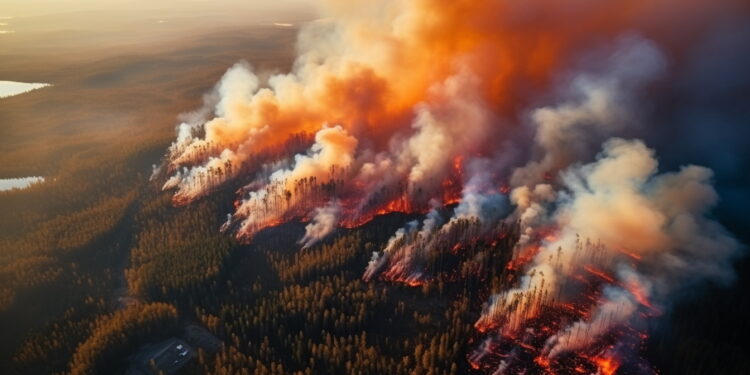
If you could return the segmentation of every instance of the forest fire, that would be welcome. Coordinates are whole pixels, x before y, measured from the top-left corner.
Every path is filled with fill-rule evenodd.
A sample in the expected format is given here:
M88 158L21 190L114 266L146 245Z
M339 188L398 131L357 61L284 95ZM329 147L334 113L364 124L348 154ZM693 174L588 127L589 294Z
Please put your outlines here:
M693 166L660 175L655 153L641 141L617 138L637 129L639 99L666 73L669 45L659 30L643 26L643 16L685 3L632 1L591 3L585 12L546 0L473 2L442 2L427 0L410 2L385 1L380 12L356 12L348 7L330 6L326 18L302 30L299 56L291 73L273 75L264 82L244 63L232 67L217 86L218 100L206 104L213 117L182 124L165 160L166 189L176 189L175 204L186 204L233 180L243 184L234 210L222 228L246 242L264 228L293 220L308 220L302 247L313 246L339 227L356 228L381 215L397 212L425 215L398 230L366 266L362 280L398 282L414 287L433 282L475 282L487 300L474 327L483 343L467 357L471 368L489 373L597 374L610 375L627 366L645 368L639 356L645 320L657 314L685 279L723 279L722 268L735 252L738 243L707 215L716 201L709 169ZM688 0L690 7L705 7L704 0ZM594 44L589 35L596 35L606 43ZM586 55L586 64L575 62Z
M575 297L567 297L563 300L557 297L549 298L549 290L543 281L529 293L515 294L509 305L492 304L475 326L480 335L490 335L485 344L476 349L468 358L474 367L492 369L493 373L513 374L522 371L546 374L614 374L622 361L613 352L605 357L596 354L605 349L611 350L617 342L622 353L630 353L627 360L632 362L631 366L646 367L636 352L627 351L640 347L647 336L630 326L630 322L620 320L617 316L619 311L627 308L627 301L622 301L611 311L603 315L595 311L597 306L606 303L605 288L616 280L609 276L584 264L578 278L573 278L566 288L577 292ZM561 342L570 345L581 343L574 352L556 350ZM577 323L565 329L567 322L592 322L589 324ZM630 343L626 350L624 343Z
M599 372L602 375L614 375L619 367L619 364L616 359L612 358L595 357L593 359L594 363L598 366Z

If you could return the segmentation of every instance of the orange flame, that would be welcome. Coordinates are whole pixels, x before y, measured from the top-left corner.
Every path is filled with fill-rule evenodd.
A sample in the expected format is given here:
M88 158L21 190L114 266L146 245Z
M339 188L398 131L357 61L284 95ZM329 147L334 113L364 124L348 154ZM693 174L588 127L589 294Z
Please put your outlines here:
M603 375L615 375L620 365L620 364L615 358L609 357L594 357L593 360L596 365L597 365L598 369L598 374Z

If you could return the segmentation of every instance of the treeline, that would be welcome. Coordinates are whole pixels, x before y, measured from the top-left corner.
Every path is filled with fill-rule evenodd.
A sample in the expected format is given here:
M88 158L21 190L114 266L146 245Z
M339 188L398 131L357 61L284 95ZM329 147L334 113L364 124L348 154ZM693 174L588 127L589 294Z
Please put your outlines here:
M286 256L280 252L272 251L267 253L270 262L273 266L282 281L298 283L350 264L357 255L361 256L363 252L371 253L374 245L368 242L363 248L361 236L355 235L338 238L333 244L316 247L309 249L302 249L291 257Z
M70 147L78 152L71 153L68 157L50 163L47 169L28 174L45 176L45 181L25 189L0 192L0 238L11 239L35 230L41 223L103 204L111 199L124 196L140 186L148 176L147 169L154 157L154 153L159 149L153 140L140 140L134 139L132 144L125 144L99 152L83 146Z
M243 249L248 255L258 251L264 253L281 280L281 288L275 289L271 280L262 278L251 285L238 285L230 280L223 289L218 289L220 304L196 307L194 313L198 320L226 344L217 355L201 354L191 373L226 374L454 374L471 371L466 362L465 344L473 333L476 305L472 304L469 296L460 294L443 295L436 289L361 282L361 274L375 245L370 243L363 244L363 230L336 239L333 243L296 251L258 245Z
M6 310L12 305L17 292L25 288L47 284L52 282L59 278L63 270L55 259L47 256L33 256L26 258L22 258L9 263L0 267L0 311Z
M131 142L114 148L80 138L71 143L65 157L43 165L45 169L27 173L45 176L45 181L28 189L0 192L0 312L0 366L4 373L58 373L66 369L73 353L81 342L88 337L92 322L117 307L113 302L122 272L121 267L129 250L132 231L132 215L141 200L141 188L147 181L148 166L164 147L153 140L133 138Z
M176 333L178 329L178 313L174 306L162 303L153 303L149 304L137 304L111 314L99 317L93 325L90 336L78 346L72 358L69 371L71 375L94 374L107 373L122 364L124 357L141 344L148 341L160 339Z
M59 258L75 249L79 249L102 237L114 228L116 224L122 220L126 210L135 198L135 193L131 192L123 196L107 200L97 205L68 215L60 216L39 225L37 229L13 240L0 240L0 311L3 311L11 306L17 293L30 287L52 283L60 277L63 271Z
M264 374L454 374L466 371L464 345L472 331L468 313L470 304L465 297L445 306L446 310L427 308L415 311L404 302L395 302L399 297L389 295L388 289L347 279L342 276L330 277L326 276L304 287L290 286L252 305L227 305L220 308L216 316L200 309L196 312L205 325L228 344L212 361L201 357L200 373L227 374L241 373ZM412 294L422 294L421 290L407 290Z
M0 255L0 264L9 260L39 254L50 254L59 255L63 252L78 248L87 244L98 238L114 227L123 217L126 209L134 200L136 196L135 190L122 196L110 198L102 201L91 207L65 215L61 215L38 225L33 231L15 240L8 240L0 241L0 248L9 250Z
M13 362L19 370L31 373L47 373L60 372L67 368L69 361L78 345L88 338L99 314L107 308L107 302L102 299L87 298L84 303L76 308L72 307L66 310L64 314L57 320L50 323L48 327L36 331L25 341L13 357Z
M0 312L0 317L3 323L4 344L21 332L24 336L15 346L6 348L9 362L2 365L12 373L58 373L66 368L78 344L88 337L92 323L99 317L110 313L113 309L113 291L117 284L115 273L99 259L92 258L82 262L67 263L56 260L51 263L59 272L54 280L45 284L28 286L16 289L15 302L5 311ZM107 260L119 249L112 247L100 249L99 256ZM89 268L97 264L102 268L95 273L90 273ZM36 323L30 330L27 325Z
M136 226L135 245L130 253L130 266L125 272L130 293L137 296L165 300L177 295L191 294L193 288L200 288L204 281L217 276L226 257L233 245L231 237L219 232L218 209L215 203L208 200L201 201L188 208L178 209L172 208L169 194L160 194L156 199L146 204L136 216Z

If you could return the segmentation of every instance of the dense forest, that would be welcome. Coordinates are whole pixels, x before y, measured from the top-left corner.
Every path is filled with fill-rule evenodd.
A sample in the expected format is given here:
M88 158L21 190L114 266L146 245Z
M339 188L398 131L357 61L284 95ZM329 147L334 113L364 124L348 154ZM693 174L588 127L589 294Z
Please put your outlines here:
M269 229L247 246L218 231L223 211L231 204L231 194L220 194L199 201L187 208L172 207L171 198L135 168L126 168L93 186L89 192L71 203L85 208L71 212L28 212L24 220L40 222L24 231L3 232L2 285L2 319L4 330L18 324L22 327L3 339L3 367L14 373L61 373L84 374L125 372L132 355L144 345L179 335L187 324L199 324L222 342L219 350L199 350L198 357L181 371L192 374L304 374L327 373L390 374L457 374L474 372L466 358L476 344L473 327L487 294L469 281L419 286L361 281L361 275L373 251L382 248L390 233L412 217L396 214L381 217L357 230L344 230L330 240L304 250L295 241L303 231L303 223L292 223ZM690 314L677 314L671 334L657 335L651 350L681 374L723 373L742 374L748 364L742 348L731 344L740 337L728 337L723 347L710 344L710 324L719 324L718 318L701 320L706 328L681 329L694 323ZM40 195L53 195L49 186L38 186L28 190L7 193L1 198L18 202ZM157 156L141 150L122 162L135 166ZM93 168L90 177L100 173Z

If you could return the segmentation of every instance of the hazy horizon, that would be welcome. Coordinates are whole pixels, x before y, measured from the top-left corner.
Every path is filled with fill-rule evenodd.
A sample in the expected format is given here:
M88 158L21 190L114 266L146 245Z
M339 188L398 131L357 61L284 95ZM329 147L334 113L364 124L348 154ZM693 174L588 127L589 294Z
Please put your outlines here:
M129 51L170 47L172 43L212 33L257 26L286 27L314 19L316 12L310 1L284 0L270 4L262 1L243 2L234 0L177 2L126 1L98 2L82 0L71 3L43 0L23 1L13 0L0 8L0 79L15 80L36 80L36 77L16 77L11 68L21 56L35 56L52 55L60 61L83 58L95 51L107 51L106 54L117 54Z
M312 0L282 0L271 2L255 0L251 1L231 0L191 0L187 1L169 0L156 2L145 0L117 0L105 1L83 0L67 1L63 2L51 0L6 0L0 10L0 17L31 17L63 13L122 10L133 11L162 11L169 10L178 12L204 12L208 10L221 11L235 13L239 11L287 11L292 9L297 10L301 8L311 8Z

